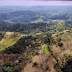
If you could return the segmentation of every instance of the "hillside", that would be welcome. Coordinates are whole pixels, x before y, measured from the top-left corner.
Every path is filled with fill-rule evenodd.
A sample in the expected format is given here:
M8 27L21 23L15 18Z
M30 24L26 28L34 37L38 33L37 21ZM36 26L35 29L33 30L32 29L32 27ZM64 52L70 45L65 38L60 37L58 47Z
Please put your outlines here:
M65 32L58 34L54 36L53 35L53 40L49 47L49 52L47 48L47 51L45 48L44 51L45 49L44 53L40 52L39 55L37 55L32 58L32 62L31 63L27 63L27 64L24 68L22 72L35 72L33 71L40 72L71 72L72 65L71 67L72 64L70 64L72 60L72 49L71 44L72 46L72 39L71 41L72 35L72 30L71 32L67 32L63 31ZM45 44L44 46L42 46L44 49Z
M6 49L4 48L8 48L8 47L13 45L20 39L21 35L17 33L11 32L5 32L7 33L3 36L5 37L1 39L3 40L0 41L0 51Z
M67 32L65 31L62 33L58 34L54 36L55 44L53 44L49 47L51 47L50 51L51 49L51 52L53 55L57 60L60 67L61 69L62 67L63 72L71 72L71 68L69 62L70 61L72 61L72 45L71 47L72 43L72 38L71 40L72 36L72 31ZM65 67L65 65L66 65L66 66ZM68 66L69 66L69 67L68 68Z
M72 31L71 24L67 25L63 20L53 20L50 22L46 23L40 22L36 23L22 24L12 24L8 22L2 21L0 23L0 30L5 32L3 34L1 31L0 38L1 36L0 47L0 70L6 72L4 71L11 72L35 72L33 71L42 72L56 72L60 71L59 72L63 71L64 72L65 69L63 68L68 68L69 65L70 67L70 63L67 67L66 64L68 63L67 61L71 60L72 53L71 52L72 48L71 50L72 40L71 41L72 36Z
M1 53L5 54L7 54L3 56L3 57L7 56L6 60L4 61L6 61L8 57L9 57L10 60L9 60L5 63L1 65L1 68L4 69L5 72L7 68L7 71L11 70L13 72L17 71L20 72L36 72L34 71L39 72L71 72L71 64L68 63L72 61L72 47L71 49L72 42L71 37L72 39L72 31L68 30L64 30L63 32L59 32L51 35L49 34L38 33L34 35L23 36L23 37L18 40L17 41L16 43L11 46L10 46L2 51ZM11 56L12 57L16 56L16 59L12 61L10 57L9 56ZM12 66L13 67L9 66L9 69L7 65L7 64L12 65L10 64L14 65ZM13 33L9 33L7 34L11 34ZM12 55L13 53L14 55Z

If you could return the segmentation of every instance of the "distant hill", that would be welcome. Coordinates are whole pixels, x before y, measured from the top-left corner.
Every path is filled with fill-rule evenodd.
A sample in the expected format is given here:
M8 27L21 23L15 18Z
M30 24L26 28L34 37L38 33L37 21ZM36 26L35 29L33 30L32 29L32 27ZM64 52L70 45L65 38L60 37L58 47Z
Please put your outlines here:
M0 6L0 21L5 21L3 20L9 21L15 23L20 23L25 24L33 22L32 23L36 22L34 23L39 22L46 22L47 24L48 21L57 20L64 20L64 21L68 20L72 20L72 10L70 8L72 7L68 7L66 6L62 7L58 6L59 7L53 6L55 7L51 6L35 6L33 7L17 7L19 8L15 7L3 7L1 8Z

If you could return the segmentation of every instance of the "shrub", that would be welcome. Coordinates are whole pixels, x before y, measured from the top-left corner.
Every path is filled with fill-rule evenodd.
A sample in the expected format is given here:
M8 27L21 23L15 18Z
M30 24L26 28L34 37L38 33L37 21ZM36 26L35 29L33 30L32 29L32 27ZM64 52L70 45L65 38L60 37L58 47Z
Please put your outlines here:
M36 62L35 62L33 63L33 67L35 67L39 64Z
M2 66L2 71L5 72L13 72L14 68L14 64L11 62L9 61Z
M53 38L52 40L52 43L55 44L56 44L56 42Z
M63 46L63 43L58 43L58 46L61 47Z
M52 39L51 34L46 34L48 35L44 37L44 43L46 43L50 44Z

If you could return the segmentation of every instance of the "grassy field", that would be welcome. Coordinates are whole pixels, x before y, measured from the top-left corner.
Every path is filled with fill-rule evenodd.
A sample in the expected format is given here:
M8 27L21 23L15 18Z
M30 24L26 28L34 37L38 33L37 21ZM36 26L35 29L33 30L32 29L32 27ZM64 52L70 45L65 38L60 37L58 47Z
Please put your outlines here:
M49 50L48 45L44 45L44 46L40 52L41 53L43 53L49 56L51 55L50 51Z
M11 33L6 33L4 37L0 42L0 51L6 49L4 48L8 48L10 46L14 45L18 40L19 38L20 40L21 35L19 33L9 32Z
M47 45L46 45L43 51L44 53L50 56L51 54L49 50Z

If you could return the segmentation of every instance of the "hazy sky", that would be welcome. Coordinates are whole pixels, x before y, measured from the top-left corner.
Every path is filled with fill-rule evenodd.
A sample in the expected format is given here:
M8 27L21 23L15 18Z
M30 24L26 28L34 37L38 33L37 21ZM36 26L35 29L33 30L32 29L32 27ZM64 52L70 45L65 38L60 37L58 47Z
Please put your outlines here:
M53 1L49 0L51 1L47 0L0 0L0 6L18 6L16 5L21 6L34 6L38 5L51 6L72 6L72 1L55 1L51 0Z

